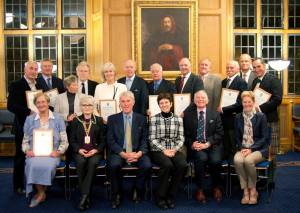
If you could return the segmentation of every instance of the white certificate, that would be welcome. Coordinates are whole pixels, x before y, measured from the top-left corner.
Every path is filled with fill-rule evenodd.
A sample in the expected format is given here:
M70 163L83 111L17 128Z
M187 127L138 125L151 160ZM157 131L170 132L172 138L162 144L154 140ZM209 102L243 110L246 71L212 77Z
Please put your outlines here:
M191 104L191 94L189 93L185 93L187 94L175 94L173 95L174 101L174 114L178 116L182 116L181 115L186 108Z
M238 90L234 90L225 88L222 88L221 96L220 101L220 106L221 108L235 104L237 100L239 93L239 91Z
M38 110L35 105L33 101L34 101L34 98L37 93L42 93L42 90L38 90L34 91L26 91L26 97L27 103L27 107L31 110L37 113L38 113Z
M255 102L259 105L261 105L267 102L271 97L273 95L269 93L262 89L258 87L256 87L253 92L255 96Z
M117 113L117 104L116 100L99 100L97 107L98 112L100 116L105 120L103 121L107 121L107 119L109 116Z
M50 102L49 105L53 107L55 106L57 96L59 95L58 91L55 87L55 89L52 89L44 93L50 98Z
M53 150L53 129L46 130L44 129L34 129L33 132L33 152L35 156L50 156L50 155Z
M149 95L149 110L151 113L151 117L161 112L161 110L157 102L157 99L158 95Z

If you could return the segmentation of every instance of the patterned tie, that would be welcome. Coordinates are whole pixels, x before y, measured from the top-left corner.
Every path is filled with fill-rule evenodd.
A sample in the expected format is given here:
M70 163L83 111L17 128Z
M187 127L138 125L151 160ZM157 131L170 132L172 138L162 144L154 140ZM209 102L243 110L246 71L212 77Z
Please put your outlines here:
M243 79L246 83L247 81L247 74L245 73L243 73Z
M231 80L229 77L226 84L226 88L229 88Z
M47 87L50 89L52 89L52 85L51 78L47 78Z
M154 92L156 92L158 88L158 84L155 80L154 85Z
M130 120L130 116L126 116L125 134L126 148L126 152L132 152L132 144L131 129Z
M199 113L198 125L197 132L197 139L199 143L204 141L204 113L205 112L201 111Z
M82 94L85 94L85 87L84 83L81 83L82 87Z
M183 88L184 82L185 77L184 76L182 77L181 78L179 86L179 91L177 92L181 93Z

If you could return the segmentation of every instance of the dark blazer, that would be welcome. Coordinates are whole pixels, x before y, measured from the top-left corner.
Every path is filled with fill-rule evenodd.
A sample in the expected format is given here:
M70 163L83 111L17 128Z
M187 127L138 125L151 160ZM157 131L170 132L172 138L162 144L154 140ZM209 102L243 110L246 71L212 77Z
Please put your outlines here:
M176 89L174 84L171 82L167 80L163 79L162 80L159 86L155 92L154 91L154 81L151 81L148 85L149 95L159 95L161 93L168 93L172 94L176 93Z
M57 88L57 89L59 93L60 94L64 92L65 92L65 88L62 80L61 79L54 76L53 75L51 79L52 81L52 89ZM48 87L48 86L42 75L41 75L36 79L38 80L36 80L38 84L39 84L43 91L43 92L51 90Z
M97 82L90 80L88 80L88 95L94 96L95 91L96 87L98 84Z
M233 129L234 127L234 121L235 115L243 110L241 99L241 93L246 90L247 90L247 84L238 74L231 83L228 89L236 90L240 91L240 92L237 99L235 104L225 107L222 108L222 118L224 129ZM228 80L226 77L222 82L222 88L226 88L226 85Z
M133 111L141 114L146 115L146 113L148 106L148 89L147 84L145 80L135 75L132 85L130 89L133 93L135 98L135 104L133 108ZM118 82L126 85L126 77L122 77L124 78L119 79Z
M254 142L250 149L253 151L260 151L265 158L269 157L268 156L268 150L270 143L270 134L268 126L266 117L263 113L259 112L255 114L251 120L253 132L253 138ZM235 141L237 146L240 151L242 147L242 143L244 131L244 119L242 113L240 113L236 115L234 126L235 124Z
M282 103L283 89L280 80L273 75L269 73L266 73L261 82L259 87L264 90L272 94L272 95L269 101L259 106L262 112L266 114L268 123L269 122L278 122L278 114L277 110L278 106ZM257 77L253 82L252 86L252 90L254 90L259 80Z
M21 79L13 82L11 84L9 87L9 93L7 103L7 109L11 112L15 114L14 123L14 129L15 133L23 134L23 127L27 116L30 115L31 110L27 107L26 95L26 91L30 91L31 90L27 82L23 76ZM36 88L39 89L43 89L38 85L40 84L36 84Z
M110 153L118 154L123 151L123 149L125 134L123 116L123 112L120 112L120 113L112 115L108 117L107 126L107 142ZM148 142L147 144L148 132L147 123L146 119L143 115L136 113L133 112L132 123L132 143L133 151L135 152L142 151L143 153L144 154L148 152Z
M191 99L193 103L194 95L197 91L205 89L204 88L203 81L197 76L194 74L192 72L188 79L181 92L180 89L180 84L181 78L180 76L176 78L175 83L175 85L177 93L190 93L191 95Z
M95 116L95 120L92 116L92 122L95 122L95 124L92 124L91 128L90 133L93 137L91 141L93 145L97 148L98 152L103 154L104 149L106 144L104 136L104 126L103 119L100 117ZM83 125L77 118L74 118L71 124L71 130L70 143L73 152L78 153L79 149L84 145L84 139L86 135ZM84 120L84 116L82 115L78 117L80 120Z
M254 80L256 77L256 75L254 71L251 71L248 79L248 82L246 82L249 90L251 90L252 85ZM244 73L240 72L240 77L243 78L243 74Z
M206 140L212 145L216 145L222 143L222 139L224 134L223 129L221 118L219 113L206 108L206 119L205 130ZM191 147L194 141L197 141L197 133L198 123L197 108L196 107L191 110L192 111L187 111L184 113L183 124L184 122L184 127L185 143L189 151L190 149L191 151Z

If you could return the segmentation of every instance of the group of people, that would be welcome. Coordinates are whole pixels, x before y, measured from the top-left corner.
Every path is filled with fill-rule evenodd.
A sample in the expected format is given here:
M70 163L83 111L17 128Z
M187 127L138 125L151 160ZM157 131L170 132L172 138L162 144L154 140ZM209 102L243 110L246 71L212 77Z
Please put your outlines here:
M125 165L138 167L137 177L134 187L134 201L138 203L144 198L146 180L151 174L152 162L159 167L157 189L155 193L155 204L162 209L174 208L178 187L188 168L188 162L193 162L197 189L194 197L201 203L207 203L207 195L204 191L204 179L207 166L212 180L212 190L214 198L219 203L222 199L221 166L223 158L234 163L244 193L241 204L256 204L258 195L256 188L256 173L255 164L267 158L270 140L273 153L277 153L279 145L279 133L277 109L282 100L282 87L279 80L267 72L266 63L260 58L253 59L247 54L242 54L239 61L229 61L226 66L226 78L222 81L218 76L211 74L211 61L207 59L202 60L199 65L198 75L193 74L190 60L186 58L181 59L178 64L181 74L173 83L163 78L162 66L157 63L151 64L152 81L148 83L137 75L135 61L126 60L123 67L126 76L118 80L115 66L109 62L104 64L101 72L104 82L99 84L89 79L90 68L87 62L80 62L76 69L77 76L71 75L62 80L52 75L52 62L48 58L41 62L41 75L38 77L38 63L32 60L25 64L23 78L10 84L7 107L15 116L14 128L16 147L13 178L14 190L21 195L25 191L27 195L35 189L36 194L31 198L30 207L35 207L45 200L47 187L50 186L61 157L64 153L70 159L75 159L81 196L78 207L81 211L90 208L92 183L100 160L106 157L108 175L111 186L111 208L118 208L122 200L122 181L121 168ZM53 129L53 152L47 157L35 156L33 149L33 132L37 129ZM173 110L173 97L174 93L191 93L192 103L181 115L174 115ZM98 100L115 100L118 106L117 113L104 119L99 116L95 106ZM224 107L219 106L222 88L226 88L240 91L235 104ZM272 95L266 103L258 106L253 91L257 86ZM161 112L155 115L148 109L148 95L158 95L157 100ZM44 90L34 97L35 112L28 108L26 100L26 91L34 91L38 89ZM44 93L56 87L59 93L54 106L50 106L50 98ZM26 189L24 185L24 169L26 178Z

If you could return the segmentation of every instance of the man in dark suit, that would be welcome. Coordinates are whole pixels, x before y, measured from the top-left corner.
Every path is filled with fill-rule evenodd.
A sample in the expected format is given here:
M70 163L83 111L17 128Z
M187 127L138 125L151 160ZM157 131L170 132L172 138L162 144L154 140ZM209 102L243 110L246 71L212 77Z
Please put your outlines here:
M188 158L194 162L195 169L196 183L198 188L196 192L196 199L201 203L206 203L206 197L203 191L203 183L205 175L205 169L208 164L209 166L209 170L212 178L213 194L217 202L222 201L222 193L220 188L221 184L221 175L222 151L223 153L222 145L223 129L221 119L219 113L213 110L207 109L208 97L204 90L201 90L195 93L194 102L196 107L191 110L184 113L184 119L183 117L184 125L185 141L188 151Z
M188 58L182 58L179 63L179 67L181 72L181 76L177 77L175 81L175 85L177 93L189 93L191 94L191 98L193 101L194 95L197 91L202 90L204 89L203 82L198 76L192 73L191 68L191 63Z
M80 62L76 68L76 70L78 78L78 90L83 94L94 96L95 91L96 87L98 84L97 82L90 80L89 81L90 73L90 66L87 62L83 61L81 62Z
M163 78L163 70L161 65L157 63L151 65L150 69L152 76L152 81L148 84L149 94L150 95L158 95L161 93L168 93L172 94L176 93L175 85L171 82Z
M248 85L248 89L250 90L252 86L253 81L256 77L256 76L255 72L252 71L251 66L252 62L251 57L249 54L241 54L240 58L239 59L240 69L240 76Z
M52 70L53 72L53 64L51 60L49 59L43 59L41 62L41 72L42 74L38 77L36 81L40 85L44 92L56 88L60 94L66 91L62 80L59 78L53 75Z
M141 114L146 115L148 106L148 89L146 81L135 74L136 68L136 64L135 62L131 60L127 60L124 64L124 71L126 76L118 80L119 83L122 83L126 85L127 89L128 90L133 92L135 99L135 103L136 103L133 108L133 111Z
M223 107L221 106L218 107L217 111L221 113L221 116L224 129L224 159L232 160L236 151L236 146L234 138L234 120L236 114L242 111L242 105L240 96L243 91L247 89L247 83L240 77L239 73L240 69L239 65L237 61L229 61L226 66L226 71L227 77L222 82L222 88L225 88L239 91L239 94L235 103L231 105Z
M133 112L133 105L135 104L134 95L131 91L127 91L120 94L120 105L122 112L108 117L107 128L107 141L109 150L108 167L111 182L112 198L112 208L117 208L120 204L122 175L121 177L121 169L125 164L138 167L136 183L136 187L133 198L135 202L139 202L144 194L145 182L151 168L151 164L150 159L147 154L148 148L147 138L148 136L147 123L146 119L143 115Z
M264 113L267 117L267 121L272 129L272 140L271 144L272 150L272 154L278 154L280 149L279 140L280 142L279 128L278 108L282 102L283 90L280 80L273 75L267 72L266 68L266 64L262 58L257 58L253 60L252 65L257 77L253 82L252 86L252 90L255 90L256 86L260 88L271 94L270 99L266 102L258 106L256 106L256 110Z
M32 113L33 113L27 106L26 91L36 91L37 89L41 89L36 82L38 71L38 64L34 61L29 61L25 63L24 72L24 76L19 80L12 82L9 88L9 93L8 97L7 106L8 110L15 114L13 128L15 136L15 142L16 152L14 157L14 161L13 182L14 191L20 194L24 192L24 172L25 156L22 150L22 142L24 133L23 128L25 121L26 117Z

